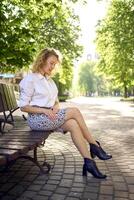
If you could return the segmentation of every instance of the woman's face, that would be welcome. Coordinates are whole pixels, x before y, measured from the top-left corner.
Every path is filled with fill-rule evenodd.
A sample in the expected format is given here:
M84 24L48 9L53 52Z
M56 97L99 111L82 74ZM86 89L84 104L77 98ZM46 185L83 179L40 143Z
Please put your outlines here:
M41 70L44 75L46 75L50 76L52 72L55 67L55 66L58 62L58 60L56 56L52 55L53 56L48 57L45 64L44 65Z

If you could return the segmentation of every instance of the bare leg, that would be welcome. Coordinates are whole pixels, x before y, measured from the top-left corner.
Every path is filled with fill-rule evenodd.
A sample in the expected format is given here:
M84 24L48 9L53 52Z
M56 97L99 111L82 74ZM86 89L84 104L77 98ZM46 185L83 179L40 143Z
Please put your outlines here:
M86 141L84 137L83 136L81 129L80 129L79 125L76 120L72 119L71 119L67 121L60 127L62 127L64 131L69 131L71 134L72 139L75 145L83 157L83 158L87 158L91 159L91 156L87 147Z
M75 119L69 119L60 127L62 127L64 131L69 131L71 134L72 139L75 145L81 154L84 159L83 170L82 174L84 175L82 176L87 176L87 172L91 173L94 177L101 179L107 178L106 177L106 175L103 175L99 170L96 165L95 161L93 161L87 147L86 141L84 137L81 129L78 123Z
M84 119L81 113L78 108L73 107L71 108L67 108L66 111L65 121L67 122L68 120L72 119L76 120L79 125L80 128L84 138L90 143L97 144L95 145L99 146L96 142L94 138L92 136L88 129Z

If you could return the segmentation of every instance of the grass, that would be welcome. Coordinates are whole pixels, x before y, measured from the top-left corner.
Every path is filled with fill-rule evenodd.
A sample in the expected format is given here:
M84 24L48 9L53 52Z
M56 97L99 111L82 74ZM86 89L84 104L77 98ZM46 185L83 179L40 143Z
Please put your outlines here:
M121 98L121 101L134 102L134 97L128 97L126 98Z
M68 98L68 96L66 95L62 95L64 96L60 96L58 97L60 102L65 102Z

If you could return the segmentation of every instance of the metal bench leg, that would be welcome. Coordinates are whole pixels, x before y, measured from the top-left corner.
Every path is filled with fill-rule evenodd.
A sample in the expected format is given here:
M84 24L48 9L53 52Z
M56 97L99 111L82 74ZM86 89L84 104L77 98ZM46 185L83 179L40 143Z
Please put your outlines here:
M25 159L29 160L35 164L40 170L41 173L45 174L49 172L51 168L50 164L49 164L45 161L44 160L43 165L40 165L40 164L37 159L37 146L34 150L34 157L32 157L28 155L21 155L14 160L10 161L9 163L7 159L6 165L2 168L4 169L0 170L0 172L4 172L8 171L9 168L14 164L15 164L16 161L20 159ZM46 166L47 168L47 170L44 170L43 167Z
M34 159L33 157L35 164L36 162L38 166L39 165L39 169L41 166L41 171L44 173L44 172L47 173L49 172L51 168L50 164L45 161L44 161L42 166L39 164L39 163L37 159L37 146L34 150ZM43 166L46 166L48 170L46 171L44 171L44 169L42 167Z
M7 116L7 120L10 116L11 117L11 121L14 122L14 119L12 113L16 111L16 110L20 108L18 107L14 109L9 111L9 114Z
M2 123L0 120L0 132L2 133L3 132Z
M4 132L5 122L5 120L0 120L0 131L3 135Z
M19 159L26 159L31 161L39 168L41 173L45 174L49 172L50 170L51 169L49 164L45 164L45 165L47 168L47 170L44 170L42 166L40 165L38 161L37 161L33 158L31 156L21 155L23 156L19 156L15 161L15 162ZM43 165L44 167L44 164Z

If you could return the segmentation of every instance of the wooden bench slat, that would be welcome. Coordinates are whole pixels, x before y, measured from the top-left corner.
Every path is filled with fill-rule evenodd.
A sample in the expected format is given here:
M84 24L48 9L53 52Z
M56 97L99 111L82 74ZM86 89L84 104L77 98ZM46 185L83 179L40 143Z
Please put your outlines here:
M8 154L9 155L14 154L18 151L14 150L4 149L0 149L0 155L3 154L3 155L7 155Z
M0 149L5 149L14 150L18 150L20 154L21 153L27 153L29 150L30 149L29 146L27 146L21 145L23 146L17 145L10 145L2 144L4 145L0 145Z
M1 138L0 140L3 141L11 141L9 140L15 141L19 141L17 142L22 141L37 141L37 142L42 140L43 138L44 137L40 138L39 137L37 138L29 138L31 137L23 138L24 137L20 138L15 137L17 138L6 137L8 138Z
M0 155L0 165L5 165L7 161L5 156L4 155Z
M0 143L0 146L4 144L13 145L27 146L34 147L40 144L40 142L36 142L28 141L23 142L19 141L21 142L10 141L6 143L4 141Z
M0 155L5 155L8 160L8 161L15 160L19 155L19 151L15 150L4 149L0 149Z

